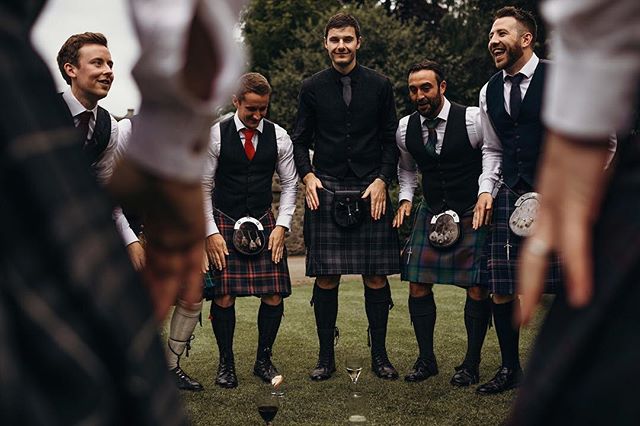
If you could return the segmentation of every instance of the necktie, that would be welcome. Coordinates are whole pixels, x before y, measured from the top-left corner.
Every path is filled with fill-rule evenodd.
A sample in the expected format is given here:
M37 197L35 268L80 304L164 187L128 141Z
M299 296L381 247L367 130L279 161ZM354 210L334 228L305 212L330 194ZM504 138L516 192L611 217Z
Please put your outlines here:
M75 116L79 121L77 127L79 131L83 138L82 140L84 145L88 139L89 126L89 122L93 113L89 111L85 111Z
M426 125L428 130L428 136L427 141L425 147L428 154L433 157L437 157L436 149L437 141L437 134L436 127L440 121L439 117L434 119L426 119L423 124Z
M520 86L522 81L525 76L521 73L518 73L514 76L505 77L511 81L511 87L509 104L510 108L510 114L513 120L517 120L519 114L522 101Z
M343 100L348 108L348 106L349 106L352 98L351 77L345 76L340 78L340 80L343 86L342 89L342 94Z
M244 135L245 139L244 147L246 155L250 162L252 160L255 154L255 149L252 140L256 129L252 129L244 128L242 131Z

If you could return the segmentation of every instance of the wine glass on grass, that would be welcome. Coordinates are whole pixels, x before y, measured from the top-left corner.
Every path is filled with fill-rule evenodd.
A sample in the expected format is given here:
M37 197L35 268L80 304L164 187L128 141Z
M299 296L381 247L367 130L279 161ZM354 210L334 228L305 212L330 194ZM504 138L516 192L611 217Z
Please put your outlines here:
M259 414L264 421L266 426L273 425L273 421L279 409L279 398L271 393L271 391L262 391L257 394L256 399L256 404Z
M365 402L363 398L363 394L358 383L364 364L364 359L358 356L348 355L345 360L345 367L350 378L351 382L349 386L349 398L347 403L348 409L348 421L351 423L362 423L367 421L365 414Z

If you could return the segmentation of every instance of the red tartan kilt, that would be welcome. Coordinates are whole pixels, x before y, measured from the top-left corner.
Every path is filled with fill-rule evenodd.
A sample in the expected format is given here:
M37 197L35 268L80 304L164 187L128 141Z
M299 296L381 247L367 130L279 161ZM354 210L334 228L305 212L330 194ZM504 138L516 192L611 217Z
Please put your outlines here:
M229 253L227 257L227 266L221 272L214 268L206 273L205 280L213 283L213 288L206 292L207 297L224 295L243 296L259 296L267 294L279 294L287 298L291 293L291 283L288 268L286 247L282 260L277 264L271 261L272 252L266 248L256 256L246 256L236 251L232 243L234 227L235 222L214 209L214 218L220 232L226 242ZM268 241L268 237L277 223L270 209L264 216L258 218L265 230L265 245Z

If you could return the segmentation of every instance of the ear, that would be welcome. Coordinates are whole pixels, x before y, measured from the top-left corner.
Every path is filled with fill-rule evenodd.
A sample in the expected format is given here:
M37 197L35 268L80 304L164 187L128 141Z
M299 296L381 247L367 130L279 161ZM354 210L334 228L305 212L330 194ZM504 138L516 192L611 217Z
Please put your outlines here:
M236 96L237 95L233 95L232 98L232 102L235 108L238 109L240 105L240 101L239 100Z
M524 32L526 33L522 34L522 47L529 47L533 48L532 44L533 38L532 34L529 32Z
M446 80L443 80L440 84L440 90L443 96L445 94L447 86Z
M362 37L359 37L357 41L356 50L358 50L360 48L362 40Z
M77 76L76 70L78 69L72 64L70 63L65 63L63 66L63 68L66 74L72 79L76 78Z

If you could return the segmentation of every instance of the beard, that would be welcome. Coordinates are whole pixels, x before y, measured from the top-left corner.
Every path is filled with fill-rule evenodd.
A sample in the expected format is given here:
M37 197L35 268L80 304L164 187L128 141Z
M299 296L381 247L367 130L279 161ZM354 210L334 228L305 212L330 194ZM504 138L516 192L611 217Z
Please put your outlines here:
M419 108L419 113L424 116L428 118L435 118L435 116L439 110L442 104L442 98L440 89L438 89L438 93L434 98L430 98L426 97L416 103Z
M507 69L517 62L523 55L523 50L521 46L518 45L514 46L504 46L505 50L505 54L506 59L501 63L495 63L496 68L500 70ZM494 57L494 63L495 59Z

